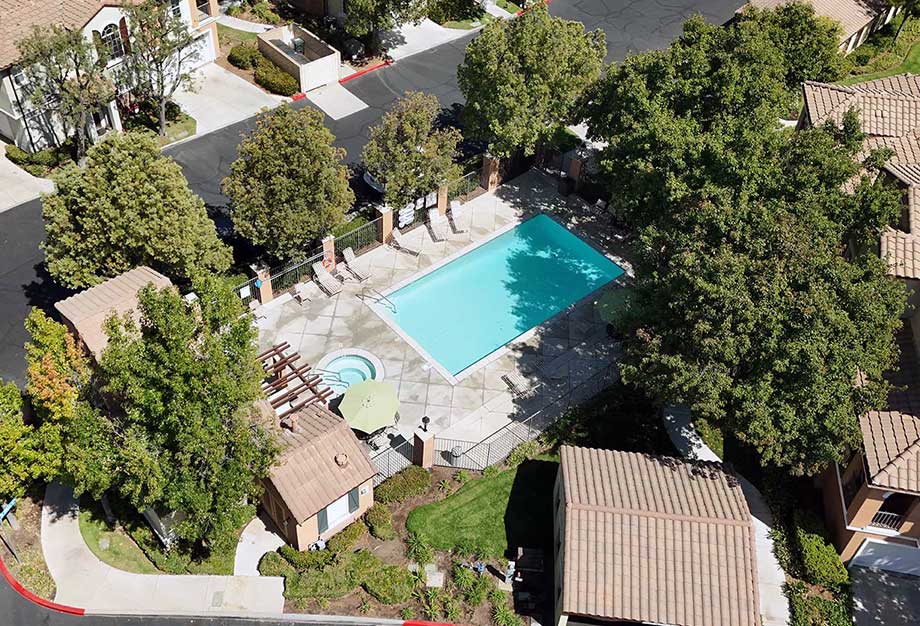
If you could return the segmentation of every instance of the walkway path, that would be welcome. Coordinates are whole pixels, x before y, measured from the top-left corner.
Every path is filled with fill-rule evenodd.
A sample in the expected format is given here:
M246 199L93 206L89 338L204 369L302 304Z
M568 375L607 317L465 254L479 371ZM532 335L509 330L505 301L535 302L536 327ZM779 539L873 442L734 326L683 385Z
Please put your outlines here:
M80 532L78 518L78 504L70 488L54 483L47 487L42 513L41 539L45 560L57 587L55 602L85 608L88 612L129 614L246 615L279 616L283 610L283 579L278 577L170 575L149 575L135 574L116 569L100 561L87 547Z
M247 32L262 33L275 27L272 26L248 21L226 15L222 13L217 19L218 23L231 28L242 31Z
M47 193L55 190L52 181L48 179L35 177L9 161L5 155L6 143L0 140L0 212L7 210L38 197L40 193Z
M763 497L755 487L742 476L738 476L751 513L755 536L755 543L758 572L759 596L763 626L786 626L790 620L788 601L783 591L785 576L773 553L773 543L769 536L769 532L772 525L772 515ZM719 457L707 447L693 427L689 409L670 407L664 411L664 420L665 426L674 445L683 456L697 460L721 462Z

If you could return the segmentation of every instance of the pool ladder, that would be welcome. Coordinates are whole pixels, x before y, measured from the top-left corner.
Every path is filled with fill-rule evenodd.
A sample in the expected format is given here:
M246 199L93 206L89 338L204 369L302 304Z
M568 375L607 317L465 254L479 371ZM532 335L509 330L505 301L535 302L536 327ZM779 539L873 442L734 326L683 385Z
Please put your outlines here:
M313 373L318 373L322 378L324 383L328 384L330 383L343 385L344 387L348 387L349 383L343 380L338 372L328 370L319 368L314 368L310 371Z
M360 296L363 301L369 291L372 295L371 299L377 304L383 303L395 314L397 311L396 305L388 298L376 289L372 287L365 287L361 292Z

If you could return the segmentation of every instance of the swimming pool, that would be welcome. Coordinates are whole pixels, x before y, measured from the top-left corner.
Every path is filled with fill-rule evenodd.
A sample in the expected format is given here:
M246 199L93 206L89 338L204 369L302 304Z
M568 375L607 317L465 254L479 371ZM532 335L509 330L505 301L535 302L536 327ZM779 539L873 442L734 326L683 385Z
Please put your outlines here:
M511 341L622 274L622 268L546 215L537 215L400 288L386 294L386 299L373 305L377 313L397 327L451 375L456 376Z

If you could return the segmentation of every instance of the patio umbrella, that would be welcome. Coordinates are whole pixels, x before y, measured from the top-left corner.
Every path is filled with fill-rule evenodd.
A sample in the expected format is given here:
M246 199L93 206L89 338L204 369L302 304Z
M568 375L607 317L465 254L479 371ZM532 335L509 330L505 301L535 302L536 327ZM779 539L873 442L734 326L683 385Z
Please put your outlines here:
M367 433L370 433L395 423L395 415L399 407L399 402L396 391L391 384L372 379L348 387L338 408L351 428Z

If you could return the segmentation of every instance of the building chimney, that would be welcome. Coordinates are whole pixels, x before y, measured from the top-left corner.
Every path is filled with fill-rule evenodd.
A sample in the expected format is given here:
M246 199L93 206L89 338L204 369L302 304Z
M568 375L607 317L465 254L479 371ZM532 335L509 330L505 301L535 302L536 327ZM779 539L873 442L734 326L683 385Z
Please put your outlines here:
M341 468L345 469L348 465L348 458L347 454L343 453L338 453L334 458L335 463Z

